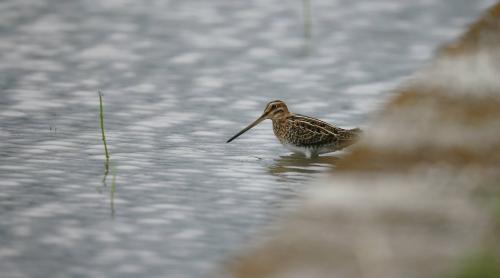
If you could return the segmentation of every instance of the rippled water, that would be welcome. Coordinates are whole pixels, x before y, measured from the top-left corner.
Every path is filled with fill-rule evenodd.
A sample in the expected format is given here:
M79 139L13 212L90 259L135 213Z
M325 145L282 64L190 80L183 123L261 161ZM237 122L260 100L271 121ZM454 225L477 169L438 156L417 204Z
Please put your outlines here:
M345 127L363 126L368 114L387 98L388 91L431 56L434 47L453 37L491 1L386 1L312 0L312 37L305 36L301 1L160 1L94 0L76 1L54 0L9 0L0 2L0 87L0 269L5 277L205 277L259 231L297 203L297 196L309 183L332 167L321 159L310 161L291 155L276 142L268 121L229 144L225 140L259 116L268 100L285 100L292 111L318 117ZM104 160L98 120L98 88L104 91L105 118L111 157L111 173L104 178Z

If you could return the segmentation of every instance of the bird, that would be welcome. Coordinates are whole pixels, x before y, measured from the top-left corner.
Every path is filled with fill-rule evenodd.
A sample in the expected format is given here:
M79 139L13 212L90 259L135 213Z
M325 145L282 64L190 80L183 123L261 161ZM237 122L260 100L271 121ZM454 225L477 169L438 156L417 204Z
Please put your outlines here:
M250 129L267 119L272 120L273 131L280 143L292 152L301 154L309 158L316 157L320 154L335 152L351 145L358 141L362 132L360 128L344 129L312 117L291 113L288 109L287 105L282 100L276 100L268 103L265 108L263 114L252 123L230 138L226 143L229 143Z

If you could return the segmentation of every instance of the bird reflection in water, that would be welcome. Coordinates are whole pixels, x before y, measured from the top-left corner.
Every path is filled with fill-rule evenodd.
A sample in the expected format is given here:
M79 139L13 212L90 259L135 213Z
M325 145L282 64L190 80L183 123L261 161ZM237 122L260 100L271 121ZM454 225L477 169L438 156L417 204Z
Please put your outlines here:
M294 176L298 178L305 178L310 177L310 175L318 174L327 172L334 168L339 158L335 156L321 156L310 158L306 158L305 156L298 154L289 154L291 155L281 156L272 163L269 167L269 172L274 175L283 176L283 175L290 176Z

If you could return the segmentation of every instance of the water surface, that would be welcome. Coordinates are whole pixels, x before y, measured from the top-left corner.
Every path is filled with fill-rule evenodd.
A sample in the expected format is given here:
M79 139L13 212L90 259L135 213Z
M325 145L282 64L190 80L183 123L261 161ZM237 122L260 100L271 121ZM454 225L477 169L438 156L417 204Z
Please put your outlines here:
M363 126L371 112L389 96L389 91L431 56L436 46L452 38L491 1L342 1L311 0L312 27L310 39L303 30L302 1L159 1L95 0L75 1L53 0L7 0L0 3L0 194L0 268L4 277L206 277L222 262L257 235L259 231L296 206L301 192L314 180L334 167L323 159L308 161L290 154L276 142L269 120L227 145L224 141L259 116L268 100L280 99L286 101L293 112L314 116L347 127ZM111 156L111 173L104 178L104 159L98 119L98 88L104 92L106 129Z

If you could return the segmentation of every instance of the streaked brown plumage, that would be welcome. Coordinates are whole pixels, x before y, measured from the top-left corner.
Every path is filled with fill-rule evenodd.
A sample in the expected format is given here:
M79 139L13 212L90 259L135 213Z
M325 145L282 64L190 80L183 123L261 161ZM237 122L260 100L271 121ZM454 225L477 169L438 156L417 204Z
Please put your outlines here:
M350 129L343 129L314 118L297 114L290 113L286 105L283 101L278 100L268 103L261 117L227 141L228 143L267 118L272 120L274 134L283 145L294 152L301 153L309 157L324 153L333 152L344 148L356 142L361 132L360 128Z

